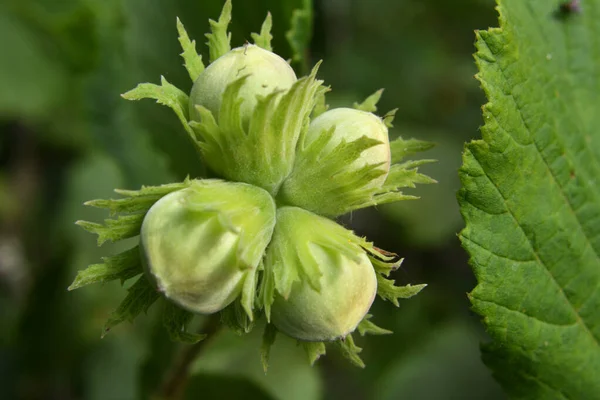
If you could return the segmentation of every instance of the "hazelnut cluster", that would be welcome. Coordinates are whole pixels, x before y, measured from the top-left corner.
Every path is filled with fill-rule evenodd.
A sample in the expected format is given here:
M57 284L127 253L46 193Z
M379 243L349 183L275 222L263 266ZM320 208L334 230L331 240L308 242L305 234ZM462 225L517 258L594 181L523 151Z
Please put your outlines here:
M226 28L231 18L231 2L227 1L218 21L211 21L212 32L208 34L211 62L206 68L179 20L178 27L186 67L194 83L189 96L163 79L162 85L142 84L122 96L129 100L152 98L174 109L212 178L187 179L183 182L131 191L116 191L124 197L116 200L93 200L89 205L106 208L119 216L102 224L80 221L80 226L99 235L99 243L139 236L139 246L80 272L71 288L114 279L125 280L141 274L120 308L110 318L106 331L123 320L130 319L160 298L165 302L165 325L175 340L196 341L203 337L185 332L185 326L193 314L224 313L223 320L247 332L258 317L265 317L269 331L279 331L304 343L312 362L325 352L325 342L338 342L360 366L351 334L358 329L360 333L389 333L370 322L368 312L377 294L397 305L398 298L407 298L419 292L425 285L397 287L387 276L403 261L395 255L384 251L334 221L335 217L365 207L411 198L399 189L435 181L417 171L418 166L430 160L400 162L406 156L429 147L425 142L399 139L389 143L388 131L394 112L382 118L374 114L381 90L353 108L326 109L325 94L329 89L316 77L318 64L309 75L298 79L289 63L271 51L269 14L259 35L253 34L256 43L232 49Z

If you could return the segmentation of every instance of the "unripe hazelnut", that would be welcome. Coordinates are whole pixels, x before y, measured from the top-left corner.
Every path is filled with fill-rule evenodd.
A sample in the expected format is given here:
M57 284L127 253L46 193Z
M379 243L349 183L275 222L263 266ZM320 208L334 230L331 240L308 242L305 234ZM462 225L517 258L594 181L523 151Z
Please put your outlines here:
M210 64L197 78L191 91L189 104L190 119L200 122L200 115L194 106L200 105L210 110L217 121L220 110L223 94L227 86L236 80L248 74L239 94L243 101L241 105L241 112L242 120L247 122L252 114L257 101L257 96L265 96L276 90L287 90L298 80L293 70L287 62L276 54L255 45L247 44L247 45L233 49Z
M379 168L387 173L374 179L370 185L374 187L380 187L385 180L390 167L391 155L389 143L388 130L382 119L372 113L350 108L336 108L325 112L312 121L307 132L304 145L306 147L324 133L335 127L331 139L325 148L325 152L330 152L343 140L350 142L363 136L380 141L381 143L365 150L361 154L349 167L358 170L358 169L368 164L375 164L384 163Z
M313 265L320 273L320 277L307 277L300 273L299 280L295 281L287 298L280 293L276 294L271 313L271 322L281 331L292 337L306 341L331 341L353 332L367 313L375 297L377 290L376 273L365 251L352 241L353 233L332 221L296 207L281 207L277 213L277 225L268 252L272 252L273 258L267 255L266 262L272 261L281 263L283 269L295 268L306 273L314 273ZM314 278L318 278L319 288L315 288L310 282ZM290 246L295 246L294 251L289 253Z
M231 303L240 294L246 274L257 266L271 237L275 219L275 205L270 195L264 190L247 184L226 182L215 180L196 181L188 188L168 194L153 205L145 217L141 228L140 247L147 276L167 298L190 311L202 314L209 314L219 311Z
M337 108L325 112L314 119L310 124L303 141L299 143L299 148L292 173L285 180L278 195L279 202L303 208L324 216L335 217L364 206L372 201L372 197L385 183L390 170L391 156L387 126L379 117L371 113L355 109L345 108Z

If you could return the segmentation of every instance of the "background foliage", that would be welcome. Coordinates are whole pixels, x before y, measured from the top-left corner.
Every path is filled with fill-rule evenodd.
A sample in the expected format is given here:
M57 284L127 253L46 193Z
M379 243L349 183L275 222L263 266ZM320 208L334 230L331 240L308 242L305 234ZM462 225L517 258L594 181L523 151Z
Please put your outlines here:
M95 238L74 225L75 219L100 220L104 212L82 206L85 200L111 197L113 187L137 189L141 184L159 184L201 172L179 123L169 110L149 102L127 102L118 96L142 81L158 83L160 74L183 89L191 88L179 55L175 18L179 16L192 37L203 44L209 18L219 16L221 0L105 0L7 0L0 3L0 288L0 397L11 399L145 399L155 392L178 349L167 338L153 309L134 324L122 324L100 341L100 334L108 313L118 305L125 292L115 283L69 293L66 289L79 269L97 261L107 251L96 247ZM429 288L397 309L385 302L376 304L377 324L395 331L395 335L363 338L365 371L353 367L333 352L311 369L295 342L278 339L272 351L269 375L263 375L259 354L260 328L244 339L226 330L213 338L194 367L187 398L274 399L397 399L504 398L479 356L479 343L486 339L465 295L476 284L455 234L463 226L455 200L462 143L478 135L484 98L473 75L477 72L472 60L474 29L498 25L493 0L326 0L314 2L314 34L310 49L311 62L325 59L319 76L334 88L329 100L332 106L349 105L385 86L380 111L400 107L392 134L435 141L439 145L426 156L441 161L423 169L441 183L415 190L423 199L352 214L343 221L359 233L407 258L395 277L401 283L428 282ZM274 49L285 57L293 57L285 39L293 9L302 5L301 0L234 1L233 44L240 45L258 30L268 9L274 14Z

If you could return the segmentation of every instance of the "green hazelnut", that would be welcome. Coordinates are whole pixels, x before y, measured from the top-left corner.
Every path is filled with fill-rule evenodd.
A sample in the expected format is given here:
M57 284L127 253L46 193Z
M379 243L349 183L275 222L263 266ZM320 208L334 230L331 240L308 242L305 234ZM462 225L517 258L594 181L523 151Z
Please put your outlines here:
M271 310L271 322L282 332L292 337L306 341L331 341L353 332L369 310L377 292L377 281L374 269L366 253L356 242L356 237L349 231L333 221L296 207L283 207L277 210L277 224L266 258L267 268L273 268L278 289ZM281 283L294 274L298 277L291 285L291 289L288 294Z
M141 228L140 245L147 276L167 298L184 308L195 313L208 314L219 311L231 303L240 295L246 276L255 271L270 240L275 221L275 206L271 196L265 190L246 184L225 182L217 180L198 180L188 188L168 194L155 203L146 214Z
M293 70L287 62L276 54L255 45L248 44L229 51L209 65L198 77L194 83L190 96L190 116L192 120L200 121L200 115L195 107L199 104L210 110L217 121L224 91L229 84L242 77L248 75L248 77L240 91L240 96L243 100L241 107L242 121L248 121L257 102L257 96L265 96L276 90L287 90L298 80Z
M281 203L300 207L328 217L336 217L370 203L373 194L382 188L389 174L391 163L391 153L388 135L388 129L382 119L372 113L350 108L337 108L325 112L312 120L303 139L299 144L292 172L284 182L278 196Z
M324 152L331 152L343 140L350 142L358 139L363 136L380 141L381 143L365 150L361 154L349 167L357 170L369 164L382 164L379 168L387 173L372 180L369 185L375 187L381 186L385 180L390 168L391 155L389 143L388 129L381 118L372 113L350 108L336 108L325 112L313 120L310 125L306 136L304 146L309 145L325 132L335 128L329 142L325 148Z

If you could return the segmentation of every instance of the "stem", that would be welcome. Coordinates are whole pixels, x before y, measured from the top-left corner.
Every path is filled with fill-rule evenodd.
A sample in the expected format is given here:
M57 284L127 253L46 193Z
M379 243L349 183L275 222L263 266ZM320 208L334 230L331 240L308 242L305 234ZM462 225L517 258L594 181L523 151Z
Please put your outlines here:
M202 333L208 335L205 339L192 345L186 346L179 352L171 366L166 373L166 378L159 392L157 399L168 400L179 400L183 396L188 379L191 365L218 331L220 326L220 314L216 314L210 315L201 328Z

